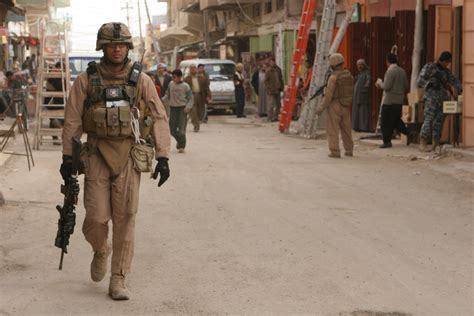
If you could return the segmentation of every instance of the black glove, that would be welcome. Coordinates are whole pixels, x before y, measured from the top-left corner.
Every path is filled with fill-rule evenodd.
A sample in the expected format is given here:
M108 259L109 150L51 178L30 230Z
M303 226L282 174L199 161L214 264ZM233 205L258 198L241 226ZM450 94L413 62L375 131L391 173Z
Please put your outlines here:
M67 184L72 174L72 156L67 155L63 155L63 161L60 167L60 170L59 170L62 177L66 184Z
M156 166L152 177L153 179L157 179L157 178L160 173L160 178L158 183L158 187L159 187L166 182L170 175L170 172L168 162L168 158L162 158L164 157L160 158L157 158L158 162Z

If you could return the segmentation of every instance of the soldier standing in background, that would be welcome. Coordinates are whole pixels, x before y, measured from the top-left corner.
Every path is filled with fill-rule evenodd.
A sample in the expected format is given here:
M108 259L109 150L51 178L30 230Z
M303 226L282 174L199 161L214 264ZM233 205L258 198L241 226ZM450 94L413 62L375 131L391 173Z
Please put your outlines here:
M343 68L344 58L340 53L331 54L329 62L333 71L328 80L324 98L315 111L319 116L326 108L328 109L327 126L326 125L328 144L330 152L328 156L332 158L340 158L339 139L339 131L340 131L346 156L353 157L353 144L351 128L351 118L349 108L352 103L353 91L353 78L349 71Z
M155 180L160 174L159 187L169 178L168 158L170 143L170 135L167 115L150 77L144 74L132 72L132 65L128 57L129 50L133 48L132 37L127 26L121 23L108 23L101 26L97 34L96 50L102 50L104 55L99 64L91 64L85 72L79 75L72 88L65 109L65 120L62 137L63 141L63 161L61 165L60 172L65 182L70 178L72 170L72 138L87 133L87 142L81 152L81 160L84 166L85 181L84 190L84 203L86 214L82 230L87 241L91 244L94 254L90 269L91 280L98 283L105 277L107 270L107 257L112 253L109 294L113 300L129 300L130 293L126 285L125 276L130 272L134 246L135 219L138 208L138 198L141 172L148 172L151 166L147 164L143 170L138 170L139 163L132 158L132 153L140 148L136 142L137 138L147 142L156 149L154 155L158 162L153 175ZM112 247L108 245L108 223L111 219L113 224ZM147 151L147 158L152 159L153 151ZM140 128L139 136L136 129L131 126Z
M427 147L428 140L432 137L432 146L431 150L435 150L439 144L444 120L443 107L443 102L448 100L452 97L457 98L458 93L461 93L462 87L459 80L453 76L448 68L452 60L451 52L445 51L440 56L437 62L426 64L421 71L417 82L419 87L425 88L424 103L424 120L420 134L420 145L419 149L423 152L430 151Z

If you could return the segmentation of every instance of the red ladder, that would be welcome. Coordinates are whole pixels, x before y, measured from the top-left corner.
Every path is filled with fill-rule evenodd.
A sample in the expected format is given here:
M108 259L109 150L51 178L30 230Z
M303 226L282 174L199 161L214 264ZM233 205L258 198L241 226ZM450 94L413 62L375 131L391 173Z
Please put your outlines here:
M315 0L305 0L303 7L301 20L298 31L298 35L293 56L292 66L289 81L289 91L286 93L281 114L279 128L280 132L284 132L288 131L295 105L298 88L297 84L301 65L303 61L308 42L308 39L313 19L317 1Z

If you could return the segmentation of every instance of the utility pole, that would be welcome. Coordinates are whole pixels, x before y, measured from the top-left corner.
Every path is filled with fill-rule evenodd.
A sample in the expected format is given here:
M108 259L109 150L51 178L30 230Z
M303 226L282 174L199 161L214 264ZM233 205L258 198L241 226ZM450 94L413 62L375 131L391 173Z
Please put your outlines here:
M131 6L129 6L129 2L127 0L126 5L126 6L121 8L121 10L126 10L127 24L128 27L130 27L130 19L129 10L133 9L133 7Z
M139 27L140 41L141 44L140 55L144 55L143 54L145 47L142 32L141 12L140 7L140 0L137 0L138 10Z
M204 30L203 35L204 43L205 57L208 58L210 57L210 36L208 28L209 15L209 11L207 9L203 11L203 18Z
M156 37L155 33L153 29L153 25L150 17L149 10L147 3L147 0L144 1L148 20L149 24L152 28L152 36L154 51L155 51L156 61L157 65L160 61L159 60L159 54L161 51L161 47L160 49L159 43Z

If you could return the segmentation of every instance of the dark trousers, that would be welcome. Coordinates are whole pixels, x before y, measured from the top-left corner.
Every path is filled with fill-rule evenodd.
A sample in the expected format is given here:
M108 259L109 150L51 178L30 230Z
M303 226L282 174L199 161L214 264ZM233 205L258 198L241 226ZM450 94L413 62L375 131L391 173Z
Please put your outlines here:
M384 143L391 143L392 136L395 129L404 134L408 134L408 129L403 121L401 120L402 106L398 104L389 104L391 105L384 104L382 105L381 122L381 129Z
M240 84L239 86L235 86L235 91L236 107L235 112L237 116L238 117L242 117L244 113L245 99L245 94L244 89Z
M184 112L184 107L170 107L170 116L169 120L170 128L171 135L176 139L177 143L176 149L184 149L186 145L186 119L187 121L186 115Z

